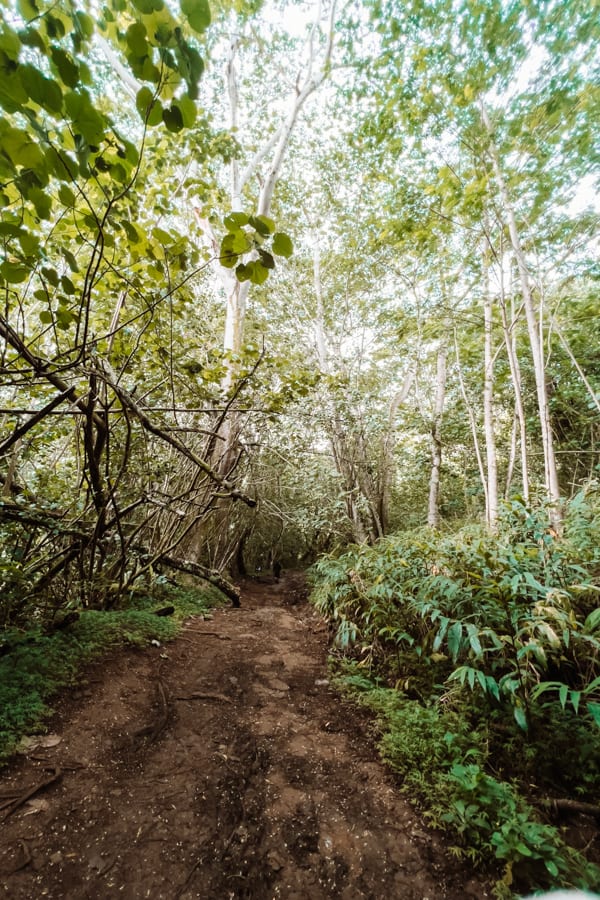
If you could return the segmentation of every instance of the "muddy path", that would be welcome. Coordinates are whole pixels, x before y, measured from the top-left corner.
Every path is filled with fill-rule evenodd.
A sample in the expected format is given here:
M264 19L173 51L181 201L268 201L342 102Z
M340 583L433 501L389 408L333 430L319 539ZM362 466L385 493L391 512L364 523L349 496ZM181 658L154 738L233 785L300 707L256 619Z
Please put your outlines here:
M211 620L191 619L182 635L171 644L117 655L88 672L86 684L59 702L50 740L17 759L0 777L0 805L45 780L49 784L0 823L0 897L15 900L47 898L214 900L237 898L297 900L392 898L400 900L460 900L489 896L483 884L449 854L442 838L430 832L400 794L375 754L367 717L339 699L327 683L327 634L322 622L304 601L301 577L290 575L277 584L245 583L241 609L220 609Z

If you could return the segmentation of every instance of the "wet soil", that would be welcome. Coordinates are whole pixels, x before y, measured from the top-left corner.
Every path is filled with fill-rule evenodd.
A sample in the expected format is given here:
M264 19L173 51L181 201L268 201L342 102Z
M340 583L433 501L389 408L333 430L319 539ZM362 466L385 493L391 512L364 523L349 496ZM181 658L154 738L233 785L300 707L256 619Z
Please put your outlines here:
M341 700L327 682L327 628L305 601L302 576L289 574L276 583L245 582L242 586L242 609L219 609L210 620L190 619L181 637L167 645L117 654L88 672L85 683L59 701L49 740L16 758L0 777L0 898L8 900L81 899L89 900L194 900L272 900L348 900L394 898L401 900L460 900L490 896L484 884L450 854L442 838L426 828L377 757L367 715ZM9 801L44 782L48 785L5 817Z

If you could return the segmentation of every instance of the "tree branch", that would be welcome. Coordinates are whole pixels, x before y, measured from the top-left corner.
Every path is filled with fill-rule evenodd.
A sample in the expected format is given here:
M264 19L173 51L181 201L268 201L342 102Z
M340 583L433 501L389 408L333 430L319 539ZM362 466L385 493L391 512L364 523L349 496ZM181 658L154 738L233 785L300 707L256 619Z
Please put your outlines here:
M118 380L116 374L108 362L100 360L96 362L98 370L124 406L131 410L145 429L171 446L201 469L211 480L226 492L233 499L239 499L251 507L256 506L256 500L238 490L233 483L221 477L202 459L198 456L176 437L153 422L145 410L136 402L128 391L118 384Z

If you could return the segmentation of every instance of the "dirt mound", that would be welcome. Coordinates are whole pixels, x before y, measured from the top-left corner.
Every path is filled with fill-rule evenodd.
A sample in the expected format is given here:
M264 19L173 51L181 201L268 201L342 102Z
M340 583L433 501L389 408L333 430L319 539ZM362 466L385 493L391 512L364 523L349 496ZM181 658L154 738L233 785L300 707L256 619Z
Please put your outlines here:
M306 591L302 577L291 573L272 583L244 583L242 608L218 611L212 620L191 619L183 635L171 644L118 655L90 672L86 686L63 699L51 728L56 736L15 761L0 780L0 807L12 814L3 822L0 849L0 896L16 900L47 898L214 900L233 898L311 900L394 897L404 900L484 898L487 890L446 853L444 842L425 828L375 756L365 715L340 701L327 683L325 626L305 603ZM29 789L46 782L46 787L15 808Z

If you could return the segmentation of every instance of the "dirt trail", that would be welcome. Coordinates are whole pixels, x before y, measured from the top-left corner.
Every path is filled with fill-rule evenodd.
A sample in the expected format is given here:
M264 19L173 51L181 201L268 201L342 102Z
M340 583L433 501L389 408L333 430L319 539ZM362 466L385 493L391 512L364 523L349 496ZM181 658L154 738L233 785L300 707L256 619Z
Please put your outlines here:
M380 898L407 900L485 898L486 888L448 854L440 837L429 832L397 791L374 751L366 717L341 701L327 685L325 628L303 599L301 576L289 575L278 584L244 584L242 609L217 611L212 620L192 619L182 636L169 645L119 655L91 671L86 686L63 701L51 726L57 744L17 759L0 780L0 801L61 772L61 777L13 813L0 827L0 898L20 899L158 900L228 900L234 898L301 900Z

